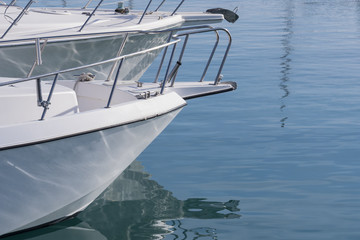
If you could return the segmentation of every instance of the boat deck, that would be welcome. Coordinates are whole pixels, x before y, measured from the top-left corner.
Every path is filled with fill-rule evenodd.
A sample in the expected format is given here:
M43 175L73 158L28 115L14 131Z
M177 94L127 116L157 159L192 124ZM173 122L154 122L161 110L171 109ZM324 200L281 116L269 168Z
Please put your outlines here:
M74 35L78 36L96 33L107 33L125 31L134 31L138 30L143 31L160 29L171 26L178 27L188 22L192 25L200 24L221 22L224 16L220 14L213 14L197 12L188 13L182 12L173 16L168 12L150 12L145 15L141 21L141 24L138 24L144 11L138 11L132 10L127 14L123 14L117 13L113 10L97 10L80 32L80 30L93 10L85 9L57 8L30 8L15 26L8 32L4 38L0 39L0 43L16 39L25 39L29 38L52 37L68 35ZM5 16L0 18L0 31L1 35L6 32L12 22L21 12L22 8L14 6L8 7L0 5L0 15Z
M49 118L70 115L106 107L111 90L113 82L99 80L88 82L81 82L73 80L61 80L54 90L51 104L47 116ZM13 85L4 86L0 87L0 111L8 113L0 119L0 126L30 121L36 121L40 119L43 109L41 105L35 104L38 100L38 95L34 88L35 82L24 82ZM236 88L236 83L230 82L226 82L215 85L211 82L177 82L174 86L165 88L164 94L174 92L184 99L189 99L235 90ZM144 100L161 95L161 87L159 83L148 83L130 82L117 85L112 101L113 105L122 104L133 101ZM51 82L44 81L41 85L43 92L43 98L47 98L51 88ZM0 78L0 82L5 82L12 79L6 78Z

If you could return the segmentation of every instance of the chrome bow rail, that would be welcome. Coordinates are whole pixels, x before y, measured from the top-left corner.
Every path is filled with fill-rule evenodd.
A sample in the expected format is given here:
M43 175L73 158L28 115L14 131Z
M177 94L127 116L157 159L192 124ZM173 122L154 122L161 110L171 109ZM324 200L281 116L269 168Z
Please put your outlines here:
M101 65L109 63L113 63L116 70L116 75L112 83L112 88L105 108L110 108L113 95L116 88L123 62L128 58L158 50L165 49L154 81L154 83L157 83L167 54L168 48L172 46L172 51L168 61L164 77L160 84L159 89L160 94L163 94L165 88L167 83L171 82L168 87L174 87L176 76L182 61L189 38L191 35L211 32L215 32L216 40L214 46L208 59L202 75L199 81L203 81L219 43L219 32L225 32L228 37L228 42L226 47L218 70L213 84L215 85L219 84L221 78L220 76L226 59L232 42L231 36L228 30L224 28L214 28L210 26L195 26L159 31L140 31L118 32L118 34L123 34L127 35L132 34L152 34L169 33L169 37L167 42L158 46L144 50L102 61L86 65L35 76L19 79L4 82L0 82L0 87L16 84L29 81L36 81L36 88L38 99L38 106L44 108L40 120L44 120L47 111L51 103L51 99L56 85L59 80L59 75L66 73L73 72ZM41 54L45 47L46 42L50 39L34 39L37 56L34 64L38 65L42 63ZM41 83L42 79L47 79L53 75L53 82L46 101L42 97ZM185 38L178 59L174 66L171 65L175 55L176 47L181 40L181 36ZM122 44L121 49L125 43L126 44L127 37L125 37ZM41 47L41 41L43 41L43 45ZM172 71L169 70L173 67Z
M17 24L18 24L21 19L28 10L33 3L37 1L33 0L29 0L27 4L26 5L15 19L7 29L2 35L0 39L3 39L12 28ZM82 31L89 21L94 15L100 6L104 1L105 0L100 0L96 6L93 10L80 28L79 31L80 32ZM153 0L149 0L149 1L138 23L139 24L141 23L148 10ZM183 3L186 0L181 0L181 1L172 13L171 16L173 16L177 11ZM166 0L163 0L156 9L155 12L159 10ZM6 5L9 7L15 5L16 1L17 0L12 0L10 4ZM92 1L93 0L89 0L82 9L86 9Z

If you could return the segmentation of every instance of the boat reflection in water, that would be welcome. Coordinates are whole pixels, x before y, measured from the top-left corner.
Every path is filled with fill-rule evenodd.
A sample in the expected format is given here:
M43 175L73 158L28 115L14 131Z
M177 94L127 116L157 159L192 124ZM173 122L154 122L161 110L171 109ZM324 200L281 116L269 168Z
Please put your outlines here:
M214 229L207 227L187 229L182 226L181 219L187 218L200 219L220 219L239 218L238 200L231 200L227 202L220 202L208 201L202 198L194 198L183 201L175 198L170 191L166 190L154 180L149 179L150 175L144 171L143 167L140 162L134 161L104 193L83 212L73 218L45 228L16 235L5 239L32 239L36 240L43 239L94 239L98 240L105 239L135 239L162 238L166 236L175 239L195 239L200 236L209 236L214 237L216 234Z

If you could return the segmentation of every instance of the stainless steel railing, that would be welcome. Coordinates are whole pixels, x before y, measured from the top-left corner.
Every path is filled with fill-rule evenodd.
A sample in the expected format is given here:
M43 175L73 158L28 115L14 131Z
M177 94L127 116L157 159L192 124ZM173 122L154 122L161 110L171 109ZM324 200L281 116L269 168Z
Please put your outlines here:
M185 37L182 49L178 59L174 67L174 68L178 68L181 63L185 50L188 40L190 35L211 32L215 32L216 36L216 41L209 57L207 63L200 79L201 83L204 79L206 74L211 63L219 42L219 31L225 32L228 37L228 43L218 70L214 81L214 85L216 85L220 82L221 78L221 73L223 68L231 46L232 42L232 38L230 33L227 29L223 28L214 28L210 26L199 26L201 27L196 27L182 28L185 30L193 30L187 32L181 33L171 36L175 38L180 37ZM170 87L174 85L177 73L176 71L169 74L171 62L172 62L176 46L176 44L174 44L167 69L164 78L162 82L162 89L161 93L162 93L167 82L171 82ZM154 82L157 82L159 77L160 73L165 57L167 53L167 47L166 47L156 76Z
M228 30L224 28L213 28L209 26L196 26L159 31L139 31L121 32L128 35L136 33L137 34L157 34L169 32L169 37L167 42L155 47L105 60L94 63L81 66L39 75L0 83L0 87L16 84L29 81L36 81L36 89L38 97L38 105L44 108L40 120L44 120L50 105L52 96L59 77L62 74L81 70L109 63L120 63L116 70L116 75L112 84L111 91L109 95L107 103L105 107L110 108L113 95L116 88L122 66L124 61L129 58L162 49L164 49L164 53L157 71L156 77L154 82L158 81L158 77L164 62L168 47L173 46L170 58L169 58L164 78L159 87L160 93L163 94L167 83L171 81L170 87L173 87L175 83L175 79L182 61L189 38L191 35L211 32L215 32L216 36L215 44L208 59L203 73L200 80L203 81L205 75L213 58L215 52L219 41L219 32L225 32L228 37L228 43L214 81L213 84L216 85L221 81L219 77L221 73L232 42L231 36ZM41 83L42 79L51 77L52 75L54 78L50 91L46 100L43 100L42 96ZM170 71L176 47L183 36L185 38L179 57L173 67L172 71ZM41 62L41 52L47 40L46 38L41 48L40 44L40 39L33 39L38 53L36 60L37 62Z

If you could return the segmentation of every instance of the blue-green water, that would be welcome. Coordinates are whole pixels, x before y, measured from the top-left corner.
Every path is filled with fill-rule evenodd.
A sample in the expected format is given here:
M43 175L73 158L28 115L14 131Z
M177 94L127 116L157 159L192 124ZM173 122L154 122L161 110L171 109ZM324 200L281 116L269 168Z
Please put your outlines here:
M187 106L174 121L103 195L86 210L75 218L48 228L14 237L33 239L251 239L360 239L360 80L360 1L351 0L285 0L211 1L199 0L185 2L181 10L202 10L220 6L231 10L238 5L240 18L235 24L224 23L220 25L229 29L234 39L230 54L223 72L225 80L238 82L238 91L188 101ZM183 78L191 79L201 65L196 58L189 58L192 69L183 74ZM199 55L208 54L198 49L208 42L208 37L198 37L199 43L191 45L192 51L199 51ZM145 2L133 1L134 8L144 8ZM71 6L81 1L56 1ZM55 5L55 1L46 1L45 5Z

